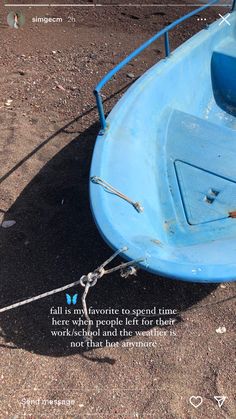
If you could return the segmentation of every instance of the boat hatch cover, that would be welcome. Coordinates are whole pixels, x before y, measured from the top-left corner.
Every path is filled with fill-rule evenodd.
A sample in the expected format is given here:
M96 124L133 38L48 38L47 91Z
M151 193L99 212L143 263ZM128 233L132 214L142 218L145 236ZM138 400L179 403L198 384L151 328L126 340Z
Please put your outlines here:
M236 182L235 182L203 169L181 161L175 161L175 168L181 195L181 197L187 222L192 225L207 223L222 219L229 218L229 213L236 209Z

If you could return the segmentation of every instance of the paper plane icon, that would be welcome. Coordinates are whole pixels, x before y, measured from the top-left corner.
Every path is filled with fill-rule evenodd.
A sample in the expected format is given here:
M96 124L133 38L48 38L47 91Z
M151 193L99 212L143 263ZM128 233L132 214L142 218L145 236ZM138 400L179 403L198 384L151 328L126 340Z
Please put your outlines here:
M217 402L218 403L218 407L222 407L223 404L227 398L226 396L214 396L214 398Z

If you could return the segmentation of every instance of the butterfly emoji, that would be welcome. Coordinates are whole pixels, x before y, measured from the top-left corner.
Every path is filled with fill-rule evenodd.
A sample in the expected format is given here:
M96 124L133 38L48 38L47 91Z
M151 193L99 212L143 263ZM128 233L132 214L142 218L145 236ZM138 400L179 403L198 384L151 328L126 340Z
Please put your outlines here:
M75 295L71 296L70 295L66 293L66 300L68 305L73 304L74 306L77 302L77 300L78 294L73 294Z

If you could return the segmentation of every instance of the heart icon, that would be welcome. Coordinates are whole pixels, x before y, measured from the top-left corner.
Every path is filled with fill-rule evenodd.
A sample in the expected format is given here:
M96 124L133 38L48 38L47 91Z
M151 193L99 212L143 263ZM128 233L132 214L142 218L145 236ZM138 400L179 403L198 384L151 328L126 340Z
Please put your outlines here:
M195 408L198 408L203 402L203 398L200 396L191 396L189 400L190 404Z

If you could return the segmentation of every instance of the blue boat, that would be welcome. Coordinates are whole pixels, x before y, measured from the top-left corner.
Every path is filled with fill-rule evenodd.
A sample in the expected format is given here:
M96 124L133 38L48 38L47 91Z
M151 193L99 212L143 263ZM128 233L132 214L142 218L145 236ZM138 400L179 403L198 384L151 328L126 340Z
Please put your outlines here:
M128 248L120 255L127 260L143 259L139 263L139 267L155 274L181 280L197 282L215 282L232 281L236 278L236 6L234 0L230 12L202 30L171 53L168 33L181 22L219 2L212 1L182 17L162 30L142 45L119 64L102 79L95 89L101 127L94 149L90 175L90 197L92 213L101 235L113 249ZM112 77L132 59L161 36L164 37L166 57L155 65L134 82L112 110L109 116L105 118L100 90Z

